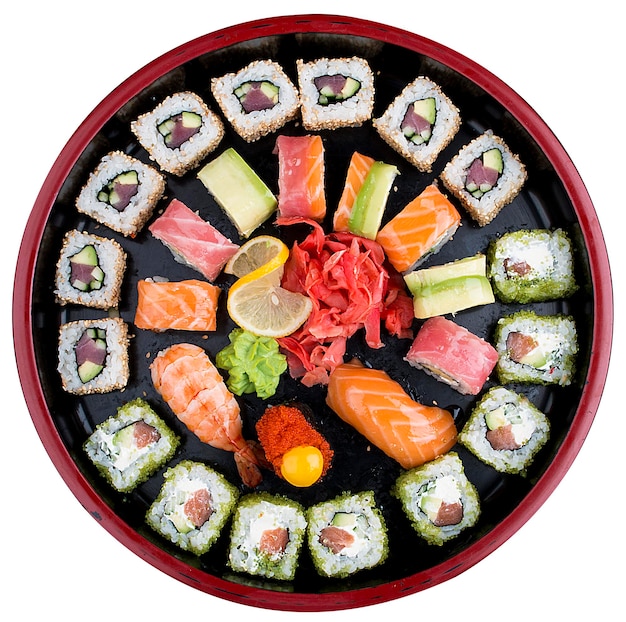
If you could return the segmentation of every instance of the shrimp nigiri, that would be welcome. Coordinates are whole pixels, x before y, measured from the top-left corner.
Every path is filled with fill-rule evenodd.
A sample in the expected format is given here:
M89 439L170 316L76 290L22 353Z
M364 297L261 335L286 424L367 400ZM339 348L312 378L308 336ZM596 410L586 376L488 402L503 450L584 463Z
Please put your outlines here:
M365 367L356 359L336 367L330 375L326 400L331 409L343 420L354 428L376 446L407 469L421 465L449 451L457 441L457 432L451 412L438 407L423 405L413 400L398 383L391 378L384 371Z
M249 441L243 438L239 405L234 396L228 389L217 369L203 349L193 344L179 343L166 348L157 355L150 367L153 384L178 418L202 441L216 448L233 452L238 471L244 483L252 488L261 483L262 477L259 467L266 464L262 451Z

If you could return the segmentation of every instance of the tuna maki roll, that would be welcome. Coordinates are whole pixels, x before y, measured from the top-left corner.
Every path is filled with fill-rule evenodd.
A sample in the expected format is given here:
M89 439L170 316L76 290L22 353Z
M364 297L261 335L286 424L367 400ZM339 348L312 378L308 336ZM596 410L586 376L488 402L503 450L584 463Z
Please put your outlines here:
M422 172L430 172L435 161L441 152L455 136L461 124L459 110L441 90L437 84L425 77L418 77L404 88L380 117L373 121L374 126L384 141Z
M513 153L501 138L488 131L463 147L458 153L445 167L441 175L441 179L450 192L457 198L469 214L481 227L493 220L499 212L517 196L526 180L526 169L517 155Z
M550 426L547 417L524 396L504 387L499 386L491 389L477 403L459 436L459 442L466 447L481 460L501 472L524 475L528 466L549 438Z
M198 555L206 553L219 537L235 506L239 495L238 490L222 475L207 465L189 460L184 460L165 472L163 485L159 494L148 510L146 517L147 524L159 534L182 549Z
M430 544L439 546L456 537L463 531L476 523L480 514L480 500L475 487L466 477L462 461L454 451L421 466L405 472L398 477L391 493L400 500L404 511L418 535Z
M569 297L578 289L574 276L572 245L566 232L560 229L552 231L543 228L535 230L521 230L505 234L491 242L488 251L488 275L492 282L495 294L503 302L531 303Z
M128 329L126 324L121 318L102 318L104 319L78 320L61 325L59 333L58 366L63 388L67 392L79 395L108 392L124 388L128 381L129 374L128 351Z
M253 142L282 127L298 115L300 108L299 92L279 64L270 60L257 60L235 73L230 73L211 80L212 93L230 124L241 137L248 142Z
M131 124L132 131L152 159L165 171L180 177L199 164L220 142L224 134L224 127L219 117L211 111L199 96L189 91L182 91L174 94L166 98L151 111L142 115Z
M300 91L302 120L304 128L311 131L359 126L371 118L374 100L374 78L368 63L364 59L354 57L350 58L324 58L309 62L297 60L298 82Z
M127 237L134 237L141 229L151 216L156 205L162 196L165 188L165 181L161 174L149 165L116 150L104 156L96 168L90 175L87 182L81 191L76 201L77 210Z
M554 384L564 386L571 384L575 372L576 356L578 351L577 332L574 320L571 316L561 314L551 315L539 315L534 312L523 310L502 318L497 323L495 333L495 347L498 353L498 362L496 366L496 373L501 383L526 383L546 385Z
M305 511L299 503L281 496L263 492L248 494L240 500L235 512L231 529L228 566L235 571L277 580L292 580L298 567L299 557L306 529Z
M126 266L126 253L118 243L114 240L74 230L65 235L61 252L57 265L55 281L55 294L57 302L62 305L77 304L95 308L106 309L115 307L119 304L121 286Z
M116 415L110 417L96 427L83 446L89 458L101 473L115 489L121 492L128 492L149 478L173 456L179 444L179 439L169 428L144 399L138 398L118 408Z
M354 494L347 492L335 498L310 507L307 512L307 542L314 565L320 576L345 578L359 571L372 568L384 562L388 553L388 539L386 526L383 515L376 504L373 490Z

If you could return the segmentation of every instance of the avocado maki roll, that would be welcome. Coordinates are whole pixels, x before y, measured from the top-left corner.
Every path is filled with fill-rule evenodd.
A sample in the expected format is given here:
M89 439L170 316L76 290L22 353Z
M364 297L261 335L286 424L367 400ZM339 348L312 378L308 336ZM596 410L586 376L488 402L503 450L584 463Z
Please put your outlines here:
M356 57L349 58L323 58L308 62L297 60L298 83L300 92L302 121L305 129L312 131L342 127L358 127L371 118L374 101L374 80L373 73L366 60Z
M127 237L134 237L141 229L151 216L156 205L162 196L165 189L165 181L161 174L152 167L119 151L113 151L104 156L91 174L76 199L77 210Z
M388 539L385 521L381 511L376 504L373 491L354 493L347 492L333 499L316 504L307 510L307 540L310 553L317 572L322 576L340 578L345 578L359 571L372 568L381 564L386 560L388 552Z
M229 73L211 80L211 90L226 118L237 133L247 142L253 142L282 127L298 115L300 108L300 102L298 90L279 64L270 60L258 60L251 63L235 73Z
M452 160L447 163L441 175L442 182L458 200L478 225L483 226L491 222L504 207L513 201L524 185L527 175L525 167L517 155L512 152L501 137L494 135L492 131L487 131L464 146Z
M564 314L548 315L539 315L532 311L523 310L502 318L498 321L495 331L495 347L498 353L498 361L496 365L496 373L501 383L523 383L566 386L571 384L575 371L578 346L576 325L572 317Z
M131 129L152 160L156 162L162 170L180 177L196 166L211 152L217 147L224 135L223 123L217 115L211 111L202 99L193 92L182 91L167 97L152 110L140 116L131 123Z
M84 450L103 477L119 492L128 492L149 478L173 456L179 444L179 439L145 400L138 398L118 408L117 413L98 425L83 445Z
M456 537L464 530L476 524L480 514L480 501L476 488L466 477L462 461L456 452L452 452L425 464L405 472L398 477L391 493L400 500L404 511L418 535L430 544L439 546Z
M459 110L443 92L437 84L425 77L418 77L404 88L400 94L395 98L381 116L372 121L381 138L421 172L431 172L433 164L443 149L447 146L457 133L461 122Z
M121 287L126 266L126 254L120 245L114 240L75 230L66 233L57 265L55 280L55 294L57 302L62 305L77 304L100 309L108 309L118 306Z
M58 369L64 390L72 394L83 395L108 392L125 388L128 381L129 373L128 350L128 326L120 317L71 321L60 326L58 352Z
M248 494L240 499L234 514L231 530L228 557L228 565L232 570L271 579L292 580L298 567L299 557L306 529L306 521L303 507L297 502L282 496L261 492Z
M473 409L471 415L458 437L458 441L484 462L500 472L524 475L537 453L547 442L550 432L550 425L546 415L533 405L527 397L502 386L490 388Z
M514 231L503 235L490 243L487 255L488 261L488 275L492 282L495 294L503 302L527 303L548 301L571 296L578 288L574 275L574 265L572 244L566 232L562 230L535 229Z
M164 475L164 482L159 494L146 513L146 523L163 537L182 549L198 555L206 553L219 537L235 506L239 495L237 488L227 480L224 476L205 464L189 460L183 460L175 466L168 468Z

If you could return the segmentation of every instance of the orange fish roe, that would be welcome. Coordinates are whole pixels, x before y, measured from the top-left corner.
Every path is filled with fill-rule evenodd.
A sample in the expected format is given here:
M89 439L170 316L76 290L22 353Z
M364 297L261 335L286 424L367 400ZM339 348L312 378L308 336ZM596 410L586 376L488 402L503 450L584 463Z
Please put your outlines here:
M275 405L267 408L265 412L256 425L257 434L266 456L276 473L281 476L282 459L286 452L296 447L305 446L317 447L323 456L323 465L322 476L327 472L332 460L333 452L325 438L311 426L303 413L298 407L290 405Z

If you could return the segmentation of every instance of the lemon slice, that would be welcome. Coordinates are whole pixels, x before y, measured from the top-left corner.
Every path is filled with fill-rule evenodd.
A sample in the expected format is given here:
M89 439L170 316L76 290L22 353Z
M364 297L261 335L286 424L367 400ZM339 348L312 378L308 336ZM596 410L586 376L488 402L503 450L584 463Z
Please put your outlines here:
M266 272L269 272L286 262L289 252L287 246L279 239L275 237L267 235L261 235L247 241L239 249L229 260L224 267L224 272L234 275L240 278L249 274L264 266Z

